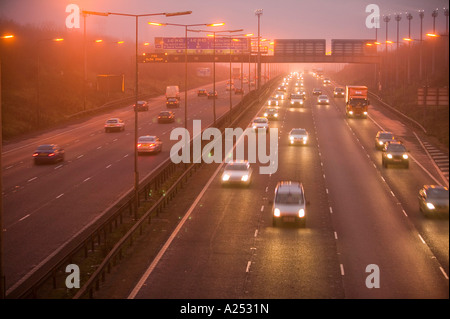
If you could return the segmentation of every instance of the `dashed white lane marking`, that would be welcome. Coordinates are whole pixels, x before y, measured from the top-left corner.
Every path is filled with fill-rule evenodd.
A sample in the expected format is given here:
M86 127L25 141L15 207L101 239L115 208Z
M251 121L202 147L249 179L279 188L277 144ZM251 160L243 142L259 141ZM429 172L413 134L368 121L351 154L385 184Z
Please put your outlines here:
M248 273L251 265L251 261L248 261L246 269L246 273Z
M64 195L64 193L63 193L59 195L55 198L58 199Z
M340 269L342 277L343 276L345 275L344 268L343 264L340 264Z
M18 220L21 221L22 221L30 216L30 214L28 214L23 217Z
M37 179L37 177L34 177L30 179L26 182L30 182Z

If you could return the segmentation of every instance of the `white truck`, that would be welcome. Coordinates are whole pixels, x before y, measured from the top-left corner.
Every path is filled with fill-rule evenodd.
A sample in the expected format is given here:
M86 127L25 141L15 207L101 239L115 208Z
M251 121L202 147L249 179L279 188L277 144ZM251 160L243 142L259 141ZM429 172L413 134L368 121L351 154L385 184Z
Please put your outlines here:
M177 86L167 86L166 89L166 95L165 93L166 99L166 105L168 108L179 107L180 99L179 87Z

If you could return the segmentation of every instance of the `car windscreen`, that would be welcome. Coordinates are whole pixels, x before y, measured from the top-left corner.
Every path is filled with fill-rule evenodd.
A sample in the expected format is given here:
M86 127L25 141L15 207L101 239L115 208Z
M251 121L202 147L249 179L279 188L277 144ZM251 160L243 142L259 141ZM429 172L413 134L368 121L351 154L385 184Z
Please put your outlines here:
M275 200L277 204L303 204L303 195L302 197L300 193L278 193Z
M44 150L53 150L54 147L51 145L42 145L38 147L37 150L43 151Z
M389 133L380 133L379 138L384 139L391 139L393 138L393 134Z
M350 100L350 104L353 106L366 106L367 104L367 100L365 99L358 98L354 98Z
M406 150L405 146L404 146L400 144L390 144L387 149L388 152L406 152Z
M234 171L247 171L248 169L246 164L230 164L226 166L225 170Z
M267 120L265 119L256 119L252 122L257 123L267 123Z
M158 114L161 116L169 116L170 114L170 112L163 112L165 111L161 112Z
M116 123L119 121L117 120L107 120L107 123Z
M302 129L294 129L296 130L292 130L291 133L291 134L296 135L306 135L306 130Z
M147 137L149 138L140 138L139 141L141 143L150 143L155 141L156 140L152 137Z
M444 189L429 189L427 192L427 196L428 198L439 199L449 199L449 191Z

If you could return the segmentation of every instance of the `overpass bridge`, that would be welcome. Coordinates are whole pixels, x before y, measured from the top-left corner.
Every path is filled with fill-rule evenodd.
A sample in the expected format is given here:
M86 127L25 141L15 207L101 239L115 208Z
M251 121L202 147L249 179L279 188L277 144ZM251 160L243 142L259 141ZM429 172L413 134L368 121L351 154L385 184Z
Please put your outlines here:
M266 51L261 54L260 63L349 63L372 64L380 65L381 61L381 57L377 52L376 46L374 40L366 39L331 39L331 52L326 52L326 39L277 39L273 41L273 54L268 54ZM204 38L189 38L187 52L185 38L166 38L171 40L176 39L178 40L165 43L163 38L158 38L159 45L155 45L155 52L143 54L140 58L142 63L185 63L183 62L193 63L197 62L202 63L214 62L221 63L256 63L258 59L257 51L251 45L249 39L245 39L237 45L230 41L218 46L205 41ZM201 43L192 39L202 39Z

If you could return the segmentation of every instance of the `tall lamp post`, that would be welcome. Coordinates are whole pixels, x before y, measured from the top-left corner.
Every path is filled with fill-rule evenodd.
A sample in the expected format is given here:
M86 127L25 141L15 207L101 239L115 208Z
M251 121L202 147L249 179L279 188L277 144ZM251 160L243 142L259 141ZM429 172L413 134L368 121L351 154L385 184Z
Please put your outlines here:
M408 42L408 46L407 65L407 75L408 83L409 85L411 81L410 68L410 53L411 41ZM413 18L412 14L408 12L406 15L406 17L408 21L408 39L411 39L411 21Z
M189 27L202 26L215 27L224 25L224 23L201 24L182 24L164 23L152 22L148 22L149 25L160 26L168 26L166 25L173 26L184 27L185 29L185 47L184 51L185 59L185 103L184 126L187 131L187 108L188 110L187 101L187 93L188 89L187 85L188 71L187 73L188 56L187 51L188 53L188 31L193 31L195 32L197 30L188 30Z
M419 10L420 24L420 38L419 61L419 75L421 81L423 77L423 24L424 12L423 10Z
M183 15L187 15L192 13L192 11L183 11L185 12L163 13L137 14L115 13L110 12L104 13L97 13L102 15L111 15L133 17L135 18L135 79L135 104L134 111L135 115L134 128L135 129L134 136L134 192L135 214L135 218L137 218L137 213L139 205L139 198L138 194L139 186L138 156L137 152L138 128L138 107L137 109L138 101L138 66L139 62L138 51L138 23L140 17L144 17L162 15L169 17Z
M435 72L435 49L436 45L435 42L433 42L432 47L432 72L431 72L434 76ZM435 20L438 15L438 9L434 9L436 10L433 10L431 16L432 14L433 20L433 34L436 34L435 24Z
M260 41L260 17L263 13L263 9L257 9L255 12L256 17L257 15L258 21L258 39L257 48L258 52L257 59L257 89L259 90L261 86L261 60Z
M402 19L401 14L396 14L395 17L396 23L397 21L397 26L396 51L395 55L396 59L396 83L398 86L399 76L399 60L398 62L399 50L399 23L401 20Z
M0 57L0 299L5 299L6 293L6 284L4 270L4 240L3 231L4 233L3 226L3 193L2 172L1 170L2 166L2 141L3 143L2 134L2 122L1 89L1 55ZM6 35L0 37L0 39L10 39L14 38L14 35Z

